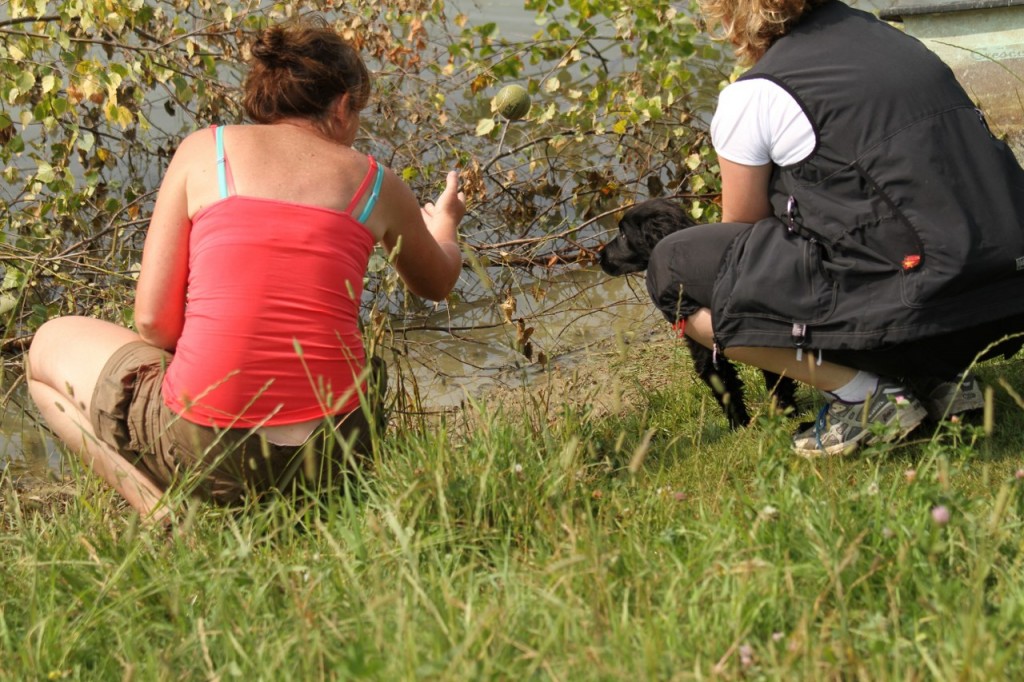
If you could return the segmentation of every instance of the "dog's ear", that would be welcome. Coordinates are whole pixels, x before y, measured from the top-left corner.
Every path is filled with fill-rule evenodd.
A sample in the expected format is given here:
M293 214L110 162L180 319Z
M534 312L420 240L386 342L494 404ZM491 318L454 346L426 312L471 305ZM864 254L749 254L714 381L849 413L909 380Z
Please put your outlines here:
M652 199L634 205L627 209L619 221L619 238L608 243L600 253L599 261L603 270L608 274L617 275L641 271L647 268L650 255L656 244L669 234L693 224L679 203L664 199Z
M664 237L677 231L693 225L693 221L678 202L661 198L647 200L635 207L644 224L643 233L648 253Z

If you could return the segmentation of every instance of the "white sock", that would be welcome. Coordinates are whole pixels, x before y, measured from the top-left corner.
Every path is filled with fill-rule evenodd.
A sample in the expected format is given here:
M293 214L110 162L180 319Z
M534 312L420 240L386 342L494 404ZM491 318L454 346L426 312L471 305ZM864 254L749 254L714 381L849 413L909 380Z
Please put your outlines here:
M849 382L838 388L827 392L836 398L846 403L859 403L865 401L868 395L877 390L879 377L874 374L862 371L859 371Z

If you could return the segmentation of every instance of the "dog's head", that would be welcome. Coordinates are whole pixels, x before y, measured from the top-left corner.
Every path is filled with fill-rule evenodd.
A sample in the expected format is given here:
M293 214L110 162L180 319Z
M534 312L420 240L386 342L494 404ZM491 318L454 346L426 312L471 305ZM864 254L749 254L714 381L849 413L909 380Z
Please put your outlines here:
M647 268L651 253L655 245L667 235L695 224L678 203L665 199L651 199L630 207L619 222L619 235L600 251L599 262L603 272L614 276L643 271Z

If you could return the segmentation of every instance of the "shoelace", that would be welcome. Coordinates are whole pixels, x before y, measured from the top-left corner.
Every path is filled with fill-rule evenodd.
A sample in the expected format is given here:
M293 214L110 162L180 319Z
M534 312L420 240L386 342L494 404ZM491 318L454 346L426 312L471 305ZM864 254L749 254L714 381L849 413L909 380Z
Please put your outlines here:
M827 426L827 416L830 407L830 403L826 402L819 411L815 423L815 438L818 449L824 451L825 449L820 436Z

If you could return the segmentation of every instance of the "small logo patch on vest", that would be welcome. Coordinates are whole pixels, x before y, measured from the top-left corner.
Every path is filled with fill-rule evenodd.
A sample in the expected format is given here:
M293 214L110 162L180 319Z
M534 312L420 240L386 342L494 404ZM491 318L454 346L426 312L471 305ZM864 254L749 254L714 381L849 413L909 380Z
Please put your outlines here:
M1023 256L1016 258L1016 270L1019 271L1024 270L1024 256Z

